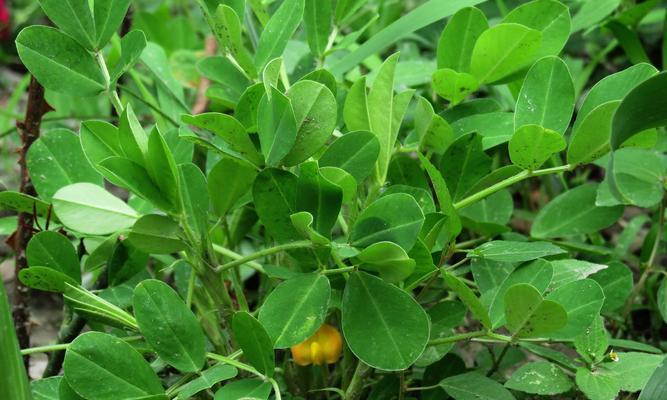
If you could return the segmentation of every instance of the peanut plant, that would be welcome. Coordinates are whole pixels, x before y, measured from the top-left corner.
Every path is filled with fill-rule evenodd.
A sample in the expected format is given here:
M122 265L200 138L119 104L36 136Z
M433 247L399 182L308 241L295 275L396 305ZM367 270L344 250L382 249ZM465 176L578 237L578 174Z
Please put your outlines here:
M25 347L22 318L13 323L5 294L0 292L0 398L20 400L353 399L626 399L667 399L665 233L667 87L664 3L658 0L536 0L530 1L438 0L199 0L195 1L39 0L38 16L15 34L16 54L32 79L25 121L2 136L18 139L24 181L20 189L0 192L0 205L17 258L17 283L34 292L53 292L64 300L61 332L50 344ZM23 362L36 353L50 354L42 379L28 378Z

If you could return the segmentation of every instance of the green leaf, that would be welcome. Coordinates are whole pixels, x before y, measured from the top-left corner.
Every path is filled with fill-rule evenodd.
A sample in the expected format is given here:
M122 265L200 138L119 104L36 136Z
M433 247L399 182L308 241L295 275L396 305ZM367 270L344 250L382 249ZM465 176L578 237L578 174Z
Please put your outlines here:
M450 102L452 106L457 104L464 100L469 95L477 89L479 85L476 79L473 75L463 72L457 72L451 69L439 69L432 74L432 84L435 92L444 99Z
M169 60L163 47L153 42L149 42L144 50L141 54L141 59L142 63L155 78L155 84L161 97L165 97L160 101L169 105L176 113L185 113L189 112L189 108L185 103L182 84L173 76Z
M65 292L67 288L66 284L75 285L79 285L80 281L75 280L69 276L51 267L35 266L29 268L20 270L19 279L25 286L43 291L61 293Z
M492 27L481 34L475 44L471 59L471 72L480 83L496 83L528 66L537 58L542 43L542 32L516 23L502 23Z
M378 139L380 144L380 150L376 166L376 178L379 182L383 182L387 172L387 170L397 137L398 129L395 129L393 118L394 116L394 98L393 91L395 68L399 57L398 53L394 53L386 59L380 68L371 86L367 99L367 107L369 116L370 130Z
M539 57L553 55L557 55L564 47L570 36L570 17L569 8L558 0L534 0L516 7L504 17L502 23L517 23L542 32L542 41L539 49L536 55Z
M512 216L514 207L512 196L508 190L501 190L482 200L472 204L460 210L460 215L466 218L465 223L471 229L481 231L488 229L494 230L496 228L502 231L506 230L505 226L510 220ZM484 227L489 226L489 228Z
M335 224L341 209L342 199L342 190L336 185L330 182L319 173L319 169L316 161L304 163L300 165L300 175L297 182L295 206L297 211L308 211L313 217L313 228L325 237L330 238L332 229Z
M480 258L476 258L471 261L470 268L475 282L481 295L484 295L489 292L495 291L500 289L502 284L505 280L515 269L515 265L507 262L499 262Z
M366 247L374 243L385 241L394 242L407 251L412 248L417 239L418 234L424 221L424 215L419 206L412 196L402 193L396 193L379 198L362 211L355 223L350 234L350 241L353 246Z
M125 188L147 201L151 203L160 209L170 211L174 209L174 205L160 190L150 177L147 170L140 165L127 158L121 157L109 157L101 162L98 166L107 179L118 186Z
M218 216L223 216L229 211L233 209L236 204L250 189L258 173L256 167L252 164L244 160L230 157L222 157L211 169L208 175L208 190L213 208Z
M176 205L180 204L179 190L178 173L175 161L171 151L162 135L156 126L151 132L148 138L148 146L146 158L146 164L147 170L152 181L155 182L160 192L167 200L172 205L172 209L179 210L181 207Z
M219 137L228 145L230 149L239 154L239 155L257 166L263 165L263 160L249 136L244 127L240 122L233 117L225 114L212 112L195 115L183 115L182 120L187 123L212 132Z
M620 103L620 99L604 103L593 109L582 119L580 124L576 125L572 133L567 153L567 162L574 165L580 164L591 163L604 155L610 151L610 146L609 142L612 129L612 118Z
M601 21L615 10L620 4L622 0L600 0L592 2L585 2L581 7L572 20L571 34L583 29L591 27Z
M63 378L60 382L58 393L60 397L59 400L85 400L81 396L72 389L67 380ZM149 396L148 400L152 399L153 400L160 399L161 395L155 396Z
M131 345L120 339L108 334L99 332L88 332L79 336L71 343L66 352L63 366L67 382L78 394L86 398L92 398L102 400L115 400L119 398L139 400L153 395L152 399L166 399L160 380L149 364Z
M26 249L26 254L28 265L32 267L36 266L47 267L62 273L68 276L77 283L81 283L81 276L79 259L75 250L69 239L62 234L52 231L43 231L33 236Z
M531 228L531 235L538 238L551 238L596 232L609 226L616 222L623 212L623 207L619 206L611 207L597 207L595 201L598 184L588 183L569 190L556 197L543 208L539 212Z
M283 160L284 164L290 166L296 165L306 160L318 151L326 142L335 128L337 119L337 106L335 97L326 86L317 82L306 80L301 80L293 85L287 92L287 96L294 112L297 128L296 139L292 148Z
M443 379L438 385L444 390L453 398L457 400L516 400L510 391L505 388L499 383L477 372L470 372L453 376Z
M454 239L461 231L461 223L460 218L453 204L451 196L446 183L439 171L435 167L428 159L419 153L419 158L430 179L433 186L440 210L445 216L446 220L444 224L444 229L447 234L447 241Z
M542 395L554 395L567 392L573 387L573 383L569 376L560 368L554 364L542 361L538 361L525 364L513 373L509 380L503 385L507 388L527 393Z
M236 400L251 399L268 400L270 394L272 389L271 383L262 380L254 379L244 379L235 381L223 386L222 388L215 393L215 400Z
M448 287L456 293L459 298L473 314L487 329L491 329L491 323L487 309L480 301L474 293L465 283L455 276L449 273L443 272L443 276Z
M547 289L552 278L553 272L553 267L550 263L542 259L537 260L524 264L513 271L508 275L496 289L483 294L481 299L485 304L489 304L489 313L494 328L501 326L504 322L505 305L504 302L507 291L510 287L521 283L530 285L542 293Z
M45 88L58 92L76 96L93 96L105 91L105 80L96 62L91 54L70 37L54 28L42 26L31 26L22 30L16 38L16 45L19 56L26 67Z
M572 259L560 259L551 261L554 271L553 277L550 286L551 291L565 284L581 279L583 279L599 271L606 269L607 265L592 263L587 261Z
M474 133L458 138L445 152L441 160L440 170L454 201L459 200L464 197L473 184L486 175L491 170L491 158L483 151L482 144L482 137Z
M362 250L354 259L355 263L359 263L361 269L379 273L380 277L388 283L394 283L402 281L412 274L415 268L415 261L411 259L403 248L391 242L377 242Z
M438 68L448 68L458 72L468 72L470 68L470 60L475 43L481 34L488 29L488 24L487 19L483 12L474 7L467 7L459 10L449 20L438 41L437 50L437 64Z
M661 72L647 79L635 87L624 97L613 118L612 127L612 132L610 142L612 150L618 149L624 142L638 133L647 129L661 127L667 125L667 72Z
M516 130L527 124L534 124L559 133L562 136L569 125L575 103L575 91L573 81L567 66L559 57L544 57L536 62L529 70L522 84L515 109L514 126ZM562 7L561 3L549 0L537 0L529 4L537 3L548 4L555 3Z
M469 257L477 257L504 262L521 262L528 261L547 256L565 253L566 251L555 245L548 242L521 242L498 240L485 243L476 248L469 253Z
M200 169L192 163L187 163L178 165L179 173L179 178L183 212L186 217L186 222L191 230L203 237L208 234L209 201L206 178Z
M471 134L476 133L482 136L482 147L484 151L499 145L508 142L514 132L513 125L513 113L501 111L495 112L475 113L469 116L465 116L451 123L451 127L454 133L454 137L457 139Z
M620 389L620 382L616 379L614 377L590 371L589 369L583 368L578 368L576 372L576 382L579 389L591 400L612 400L616 398Z
M421 145L427 149L439 154L444 153L454 140L454 135L453 130L446 120L438 115L433 115L432 120L421 140Z
M504 300L506 326L513 336L518 338L523 337L542 337L565 326L568 320L566 312L561 305L556 302L548 300L544 300L539 290L528 284L519 283L512 286L507 289Z
M591 325L581 334L575 337L574 342L576 351L589 363L596 363L602 361L608 348L608 335L604 325L604 319L601 317L597 317L593 321Z
M419 187L412 186L401 184L395 184L388 187L381 195L380 197L396 193L404 193L412 196L417 202L422 210L426 214L435 212L435 205L432 196L431 192L426 189Z
M77 285L73 285L68 282L64 282L64 289L63 297L68 306L77 313L92 321L99 321L105 324L124 329L139 330L135 318L122 309L106 300ZM98 344L103 350L106 344ZM67 376L67 366L65 366L65 373ZM89 368L84 373L90 373ZM114 350L107 347L110 352ZM83 376L80 379L85 380ZM88 357L92 360L93 357Z
M118 138L122 151L126 157L135 163L143 167L145 164L148 151L148 136L138 120L130 103L128 103L119 120L118 133Z
M135 31L130 32L122 38L120 42L121 52L120 58L117 62L110 74L111 82L116 82L120 77L134 66L141 56L141 52L146 48L146 35L141 31Z
M291 347L304 341L315 333L324 321L329 304L331 292L329 281L325 276L317 274L304 274L287 280L276 287L269 295L260 309L258 320L264 327L272 340L274 348L279 349Z
M346 127L350 131L371 131L370 114L368 107L368 101L366 87L366 77L364 76L353 83L346 96L343 108L343 116Z
M143 252L153 254L166 254L178 252L186 249L186 244L181 238L182 233L179 225L171 219L162 215L152 214L142 216L136 221L131 230L127 238L132 245Z
M236 108L237 105L244 91L249 87L250 83L246 75L228 58L220 56L212 56L203 59L197 63L196 68L203 75L210 79L213 83L207 92L207 96L219 100L228 107ZM222 4L221 8L227 7Z
M620 382L621 390L629 392L636 392L644 388L654 370L665 360L665 354L650 354L635 352L621 353L617 353L618 358L618 362L604 364L609 374L613 376Z
M562 286L550 293L546 298L559 304L564 308L567 313L567 325L564 327L550 334L548 337L568 339L576 337L583 332L590 326L594 319L598 317L604 301L604 294L601 287L594 281L590 279L582 279Z
M333 24L333 0L306 0L305 5L305 9L303 18L307 37L307 41L313 55L321 57L325 52Z
M281 72L284 68L282 56L272 59L267 63L262 72L262 79L265 91L269 99L271 95L271 87L278 88L278 83L280 79Z
M645 63L641 63L605 77L595 84L591 89L587 95L577 114L577 118L573 127L573 132L577 130L578 126L593 109L601 105L610 101L620 101L636 86L657 73L656 68L649 64Z
M667 364L664 360L654 371L639 395L638 400L661 400L667 393Z
M261 373L269 377L273 376L275 368L275 356L273 348L273 342L268 334L260 322L247 312L236 312L233 317L232 326L235 338L243 352L243 355L254 368Z
M346 22L346 20L356 13L362 6L368 2L368 0L341 0L336 3L335 21L336 25L340 25Z
M178 400L187 400L204 390L209 389L216 384L222 381L234 378L238 373L237 369L231 366L222 364L217 364L203 371L199 377L192 380L179 388L178 393Z
M63 376L56 376L32 381L30 384L32 395L32 400L60 400L59 389Z
M45 217L49 214L50 204L27 194L14 191L0 191L0 210L7 211L12 211L30 213L36 212L38 216Z
M317 82L322 84L326 86L332 93L334 97L338 94L337 89L338 84L335 77L326 69L320 68L308 73L299 79L299 81L308 80Z
M52 22L66 34L77 41L81 45L90 51L98 48L95 36L96 27L94 22L89 3L83 1L71 0L65 0L61 1L55 0L39 0L39 3L44 12Z
M618 310L624 305L632 290L634 284L632 271L626 265L616 261L608 262L607 268L588 276L597 282L602 287L605 297L605 301L601 312L607 313Z
M300 24L304 14L305 0L285 0L272 16L262 32L257 48L254 61L257 70L262 70L268 61L281 55L285 49L289 40Z
M268 166L277 166L280 161L289 153L296 141L297 135L297 121L289 98L272 86L270 98L266 93L260 101L258 107L258 122L257 120L258 133L261 149Z
M118 128L108 122L96 120L90 120L82 122L79 134L82 148L85 155L95 169L100 162L107 158L115 156L124 156L124 152L120 145L119 138Z
M20 353L20 349L13 321L10 303L6 291L5 284L0 285L0 365L2 365L2 374L0 374L0 397L8 399L25 400L32 400L28 375L24 367L23 359Z
M216 9L214 16L213 31L222 47L227 49L245 72L252 78L257 77L257 70L262 70L262 68L256 69L251 54L246 48L243 43L242 25L239 16L232 8L225 4L219 4ZM274 57L268 57L267 61Z
M151 279L142 281L134 290L133 301L134 312L141 332L148 343L166 363L183 372L197 372L203 365L205 360L206 340L197 318L174 290L165 283L158 280Z
M354 177L343 169L335 167L322 167L318 170L322 177L339 187L342 191L342 203L350 203L356 197L358 184Z
M455 0L449 1L445 4L440 0L429 0L400 18L373 35L370 39L331 66L330 71L335 75L341 75L359 64L370 56L390 46L394 43L420 29L433 23L449 16L464 7L477 5L485 0Z
M76 183L62 188L53 195L53 204L54 210L59 219L66 227L85 234L102 235L113 233L131 227L139 216L137 212L121 200L99 186L88 183Z
M297 240L301 237L293 226L291 221L290 216L296 212L296 197L297 177L288 171L270 168L259 173L256 178L254 183L252 192L256 211L259 218L266 228L267 232L279 243L284 243L293 240Z
M609 185L613 196L622 203L636 205L642 207L652 207L661 201L665 189L663 184L665 176L667 176L667 164L664 154L653 150L637 148L625 148L614 151L613 156L613 161L610 168L611 172L611 179L609 179Z
M95 48L100 49L104 47L122 23L132 0L95 0L93 9L94 13L95 27L96 37Z
M509 150L510 158L514 164L528 170L533 170L537 169L545 163L553 155L565 149L566 145L565 141L559 133L549 129L545 129L541 125L522 125L515 133L510 140L509 145Z
M420 163L414 158L408 155L401 154L393 157L389 165L387 180L392 186L401 185L411 187L418 189L428 190L429 188L428 182L420 166Z
M353 353L362 361L375 368L383 370L402 370L408 368L423 352L429 338L429 321L427 315L419 304L408 294L400 289L364 272L355 272L350 275L343 294L342 307L342 328L347 343Z
M93 168L85 157L77 136L71 131L63 129L55 129L47 132L39 137L30 147L27 154L26 161L29 170L32 183L42 199L49 201L57 190L67 185L80 182L88 182L101 186L103 182L100 175Z

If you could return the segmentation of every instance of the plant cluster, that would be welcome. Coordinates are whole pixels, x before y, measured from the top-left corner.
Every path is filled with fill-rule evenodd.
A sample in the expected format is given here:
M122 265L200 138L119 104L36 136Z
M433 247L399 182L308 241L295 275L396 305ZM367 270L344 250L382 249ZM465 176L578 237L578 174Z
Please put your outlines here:
M16 269L20 283L35 290L62 294L66 315L57 344L21 349L22 354L51 353L45 378L27 383L4 295L0 295L1 392L6 399L114 400L205 399L484 399L581 398L609 400L622 396L647 400L667 399L664 329L667 312L667 280L661 264L665 247L667 73L657 69L665 9L660 1L572 0L495 1L471 0L388 1L358 0L212 0L155 2L122 0L38 0L53 26L30 25L15 37L18 56L57 113L63 110L95 110L105 118L75 118L76 126L45 121L39 138L23 145L25 167L36 192L0 191L0 207L28 217L27 266Z

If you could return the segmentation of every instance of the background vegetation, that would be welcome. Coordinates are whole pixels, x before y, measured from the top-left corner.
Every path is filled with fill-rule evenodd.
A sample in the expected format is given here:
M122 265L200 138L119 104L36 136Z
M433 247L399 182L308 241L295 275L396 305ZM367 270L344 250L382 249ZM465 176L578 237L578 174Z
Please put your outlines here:
M378 0L51 0L0 2L0 184L0 234L6 237L1 271L10 296L0 293L0 399L225 399L258 398L431 399L636 398L667 399L667 368L664 364L667 281L664 271L667 96L666 4L659 0L440 0L418 1Z

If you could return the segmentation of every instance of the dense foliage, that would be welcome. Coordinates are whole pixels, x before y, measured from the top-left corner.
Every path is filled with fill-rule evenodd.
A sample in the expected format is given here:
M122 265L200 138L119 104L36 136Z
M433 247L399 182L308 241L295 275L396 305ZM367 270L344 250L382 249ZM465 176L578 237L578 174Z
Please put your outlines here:
M43 351L65 360L28 386L4 295L0 294L0 398L77 400L158 399L457 399L527 399L546 397L609 400L622 396L650 400L667 399L666 335L667 281L664 271L667 87L664 3L658 0L544 0L522 1L446 0L200 0L196 1L106 0L38 0L51 26L38 25L39 16L29 15L14 41L20 62L44 89L50 106L37 141L20 144L12 127L4 134L6 142L24 146L26 168L37 196L10 190L0 192L0 209L31 215L33 232L25 250L28 267L16 270L21 283L35 290L61 293L67 315L57 344L23 350L24 355ZM29 79L25 77L7 103L16 108Z

